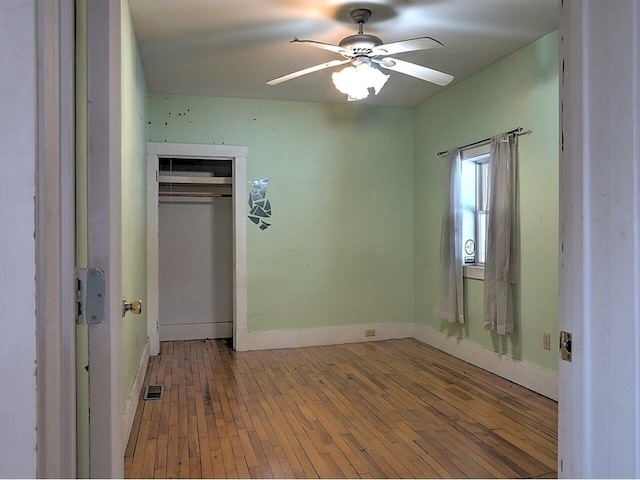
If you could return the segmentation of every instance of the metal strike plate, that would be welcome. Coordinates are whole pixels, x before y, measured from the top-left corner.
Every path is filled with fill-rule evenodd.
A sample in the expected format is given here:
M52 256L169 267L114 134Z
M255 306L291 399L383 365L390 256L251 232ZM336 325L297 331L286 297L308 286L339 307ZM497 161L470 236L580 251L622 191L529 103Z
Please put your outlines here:
M572 362L572 334L565 331L560 331L560 351L561 359L567 361Z
M105 275L103 271L97 268L76 268L76 277L78 282L77 297L76 299L78 307L77 314L77 323L90 325L101 323L104 319L105 293Z

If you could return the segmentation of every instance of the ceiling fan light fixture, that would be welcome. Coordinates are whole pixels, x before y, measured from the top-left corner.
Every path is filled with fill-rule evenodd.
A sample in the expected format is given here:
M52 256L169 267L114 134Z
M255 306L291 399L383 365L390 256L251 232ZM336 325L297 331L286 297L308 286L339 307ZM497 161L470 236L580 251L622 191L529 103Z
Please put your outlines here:
M311 73L349 63L352 65L332 75L333 83L338 90L346 95L349 101L360 100L368 97L372 88L377 96L390 76L383 73L383 71L390 70L442 86L449 84L455 78L449 74L389 56L401 53L443 47L442 43L430 37L419 37L385 44L380 38L363 32L363 25L370 19L372 12L365 8L357 8L351 11L351 17L358 26L358 33L344 38L336 45L310 40L300 40L296 37L291 43L305 45L339 54L342 58L310 67L270 80L266 84L275 85ZM379 71L378 66L384 69Z
M347 94L350 100L360 100L368 97L370 88L374 88L374 93L377 95L385 84L389 77L376 68L371 66L366 63L362 63L358 65L347 67L339 72L333 72L332 79L335 86L341 93Z

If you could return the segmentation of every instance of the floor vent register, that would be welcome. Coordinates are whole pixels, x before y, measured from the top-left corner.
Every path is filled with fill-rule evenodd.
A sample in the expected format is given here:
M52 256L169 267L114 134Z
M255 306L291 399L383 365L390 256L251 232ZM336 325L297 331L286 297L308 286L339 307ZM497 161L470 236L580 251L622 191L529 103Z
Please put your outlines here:
M150 385L146 387L145 392L143 399L146 400L151 400L162 399L164 391L164 387L159 385Z

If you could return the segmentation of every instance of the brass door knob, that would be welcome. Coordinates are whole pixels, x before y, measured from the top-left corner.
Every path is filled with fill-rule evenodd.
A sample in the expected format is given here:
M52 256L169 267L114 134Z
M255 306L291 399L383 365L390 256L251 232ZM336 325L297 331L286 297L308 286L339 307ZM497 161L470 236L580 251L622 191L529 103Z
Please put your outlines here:
M122 316L124 317L127 312L130 311L135 314L141 314L142 310L142 301L139 299L128 302L123 296L123 303Z

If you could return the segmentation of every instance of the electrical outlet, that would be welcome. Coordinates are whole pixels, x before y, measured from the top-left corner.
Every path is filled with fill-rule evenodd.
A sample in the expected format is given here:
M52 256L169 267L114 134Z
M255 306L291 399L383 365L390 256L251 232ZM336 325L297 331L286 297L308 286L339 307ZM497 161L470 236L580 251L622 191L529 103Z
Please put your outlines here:
M551 335L552 334L544 332L546 333L543 333L543 349L548 350L550 350L551 346Z
M365 330L365 337L372 337L376 336L376 330L374 329L367 329L369 330Z

